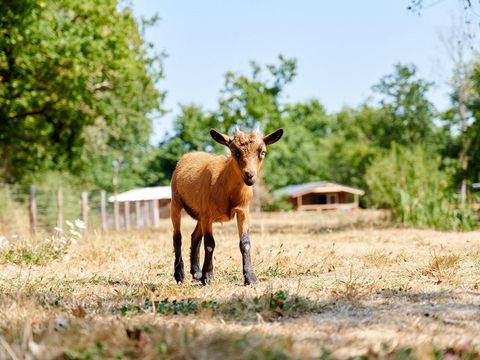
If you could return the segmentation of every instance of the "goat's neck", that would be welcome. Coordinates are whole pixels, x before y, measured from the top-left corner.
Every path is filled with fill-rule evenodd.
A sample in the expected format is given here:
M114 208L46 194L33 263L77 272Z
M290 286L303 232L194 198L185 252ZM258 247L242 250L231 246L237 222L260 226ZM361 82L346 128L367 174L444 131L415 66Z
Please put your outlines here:
M222 175L224 178L225 183L228 187L228 191L236 193L248 190L249 188L244 182L242 176L234 162L235 160L230 156L227 161L227 165L226 165Z

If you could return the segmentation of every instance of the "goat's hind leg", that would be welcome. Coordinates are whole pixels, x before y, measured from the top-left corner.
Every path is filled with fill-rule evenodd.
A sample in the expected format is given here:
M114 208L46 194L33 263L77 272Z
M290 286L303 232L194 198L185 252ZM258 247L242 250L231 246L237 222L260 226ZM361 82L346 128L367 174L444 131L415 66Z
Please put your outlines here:
M202 272L200 267L200 263L199 254L201 245L202 237L203 236L201 226L199 221L197 224L191 236L190 262L191 267L190 272L193 277L193 279L200 280L202 276Z
M202 223L202 231L204 235L204 244L205 256L204 263L202 269L202 275L201 280L203 285L209 284L213 279L213 255L215 247L215 243L212 232L212 223Z
M181 208L172 198L171 209L171 219L173 227L173 244L175 256L174 269L174 277L178 284L184 281L184 265L181 252L182 239L181 230Z

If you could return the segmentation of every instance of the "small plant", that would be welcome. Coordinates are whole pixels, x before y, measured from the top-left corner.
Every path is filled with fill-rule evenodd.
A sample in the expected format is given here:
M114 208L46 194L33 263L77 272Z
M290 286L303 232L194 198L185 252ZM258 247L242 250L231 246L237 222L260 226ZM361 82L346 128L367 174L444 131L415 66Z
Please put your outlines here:
M167 298L160 301L147 299L143 304L139 306L129 304L120 308L120 313L123 315L133 314L155 310L155 312L164 315L183 315L196 314L201 311L210 310L216 310L220 304L214 301L207 301L199 302L195 299L173 300L171 301Z
M75 222L65 221L69 231L65 231L57 226L53 235L41 241L37 241L9 242L5 237L1 243L7 246L0 247L0 253L3 249L3 257L4 261L18 264L39 265L47 263L65 256L72 247L77 244L82 237L82 232L85 228L85 224L78 218Z
M459 255L455 254L440 255L434 254L431 259L428 265L424 267L421 271L422 275L431 277L435 279L437 284L443 283L442 282L447 279L451 279L454 275L459 265L460 259Z
M53 236L45 240L47 244L51 245L55 251L66 253L71 246L77 244L82 237L82 233L86 228L85 224L82 220L78 219L73 223L67 220L66 224L69 228L66 233L62 228L55 227L55 232Z
M256 320L258 315L267 321L276 319L280 317L293 317L304 313L320 311L320 307L315 303L301 298L297 296L291 296L286 290L280 290L275 292L254 297L250 299L246 299L242 297L235 297L226 302L222 303L211 300L199 302L195 299L171 300L167 298L160 301L147 299L140 305L136 305L128 304L121 307L119 311L123 315L133 315L152 311L164 315L183 315L198 314L207 312L224 317L225 319L232 320L238 319L247 320Z

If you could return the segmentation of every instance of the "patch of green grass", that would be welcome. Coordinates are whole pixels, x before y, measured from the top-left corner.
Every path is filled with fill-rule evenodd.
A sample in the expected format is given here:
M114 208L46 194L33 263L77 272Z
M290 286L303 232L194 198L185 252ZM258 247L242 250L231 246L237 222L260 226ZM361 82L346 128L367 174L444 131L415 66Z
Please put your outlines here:
M222 317L228 320L256 320L259 314L265 321L272 321L281 317L294 317L306 313L318 312L322 309L321 305L298 296L293 296L283 289L275 292L249 298L236 297L224 302L218 302L213 300L201 301L194 299L174 300L164 299L160 301L147 299L140 305L127 304L120 308L121 315L133 315L146 312L154 312L164 315L184 315L197 314L209 312Z
M157 313L164 315L183 315L196 314L201 311L209 310L218 308L219 304L214 301L204 301L200 302L194 299L187 299L178 301L174 300L171 301L167 298L160 301L147 299L142 305L135 305L129 304L120 308L120 313L124 315L155 311Z
M58 359L73 360L91 360L105 357L103 344L99 342L95 342L95 349L90 350L90 349L82 351L71 351L73 352L66 351L60 356L56 358Z
M43 265L58 259L62 256L63 252L59 250L55 250L53 247L46 244L41 244L34 246L25 246L12 248L2 254L3 260L4 262L17 264L18 265Z

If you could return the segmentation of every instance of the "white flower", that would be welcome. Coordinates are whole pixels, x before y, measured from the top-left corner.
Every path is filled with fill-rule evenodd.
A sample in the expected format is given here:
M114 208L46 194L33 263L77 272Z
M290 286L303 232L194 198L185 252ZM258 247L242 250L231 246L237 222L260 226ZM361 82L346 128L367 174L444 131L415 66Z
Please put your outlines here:
M81 233L75 230L71 229L72 230L69 230L72 235L75 236L81 237L82 236Z
M74 226L74 224L68 220L66 220L66 224L71 228L75 227Z
M0 249L4 249L8 248L9 244L9 242L6 237L0 234Z
M58 232L63 232L63 229L59 227L55 227L54 230Z
M75 220L75 224L78 228L82 229L86 229L86 225L82 220L78 219Z

